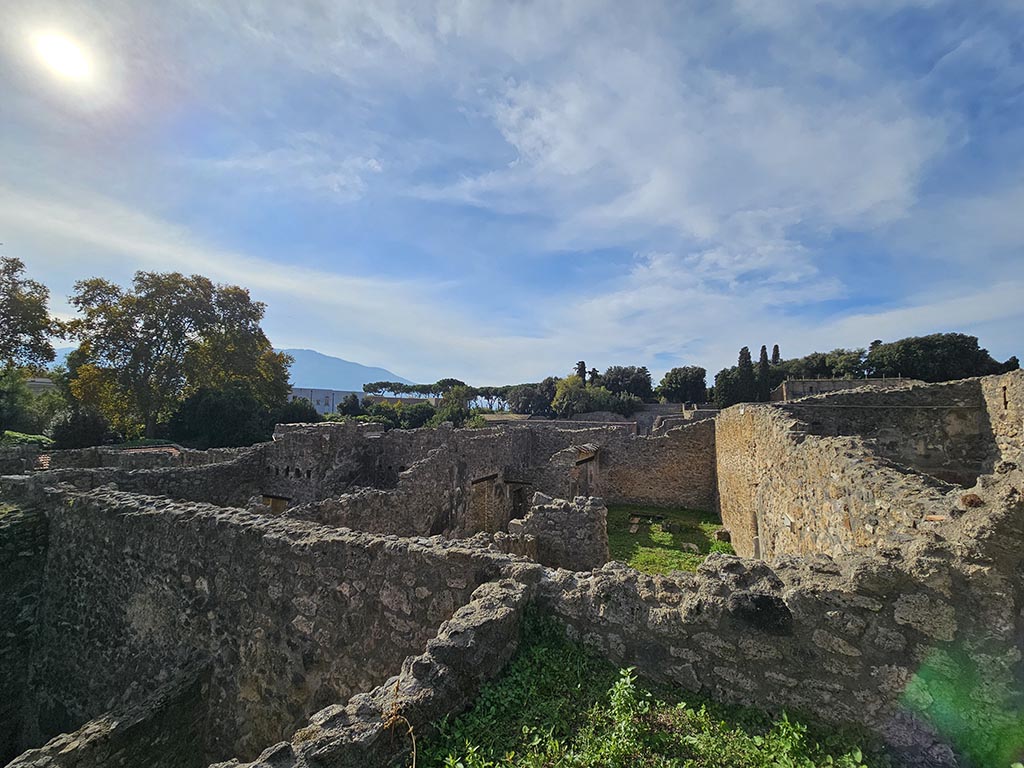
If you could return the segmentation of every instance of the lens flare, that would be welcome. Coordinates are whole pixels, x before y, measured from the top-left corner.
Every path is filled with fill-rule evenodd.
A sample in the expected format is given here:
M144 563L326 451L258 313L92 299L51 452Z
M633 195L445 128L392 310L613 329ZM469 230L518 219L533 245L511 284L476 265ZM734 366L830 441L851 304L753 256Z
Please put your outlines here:
M93 64L87 52L76 42L65 35L55 32L40 32L32 35L32 45L38 57L51 72L65 80L81 83L90 82L93 74Z

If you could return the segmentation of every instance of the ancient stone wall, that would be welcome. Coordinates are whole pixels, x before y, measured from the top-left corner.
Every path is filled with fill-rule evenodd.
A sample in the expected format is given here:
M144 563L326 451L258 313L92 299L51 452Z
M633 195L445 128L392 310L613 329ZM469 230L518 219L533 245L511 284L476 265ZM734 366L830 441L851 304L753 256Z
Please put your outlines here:
M992 471L995 457L995 445L989 414L982 391L981 379L968 379L944 384L919 385L886 391L858 390L828 394L780 406L806 424L810 433L825 436L858 436L870 441L874 453L948 482L969 486L981 475Z
M821 437L805 434L805 425L774 404L744 404L724 410L715 422L716 436L719 508L724 526L730 530L733 547L742 555L770 558L788 554L841 554L858 548L871 549L905 543L923 529L956 514L957 488L876 456L858 437Z
M252 454L245 454L240 458L219 464L205 464L189 467L176 466L152 469L94 468L58 469L31 474L26 481L30 486L40 488L64 483L84 491L112 485L120 490L150 495L158 495L185 501L201 501L222 506L243 506L252 496L260 493L259 466Z
M380 684L409 654L416 653L477 586L495 576L497 555L438 539L419 540L356 534L295 520L101 490L83 494L61 494L51 499L50 541L32 663L34 743L70 729L109 710L108 702L133 685L139 696L157 687L169 670L182 669L196 657L211 659L209 756L250 755L288 734L314 710Z
M22 474L29 471L34 467L40 449L36 446L24 445L18 446L0 447L0 476L12 474Z
M1021 466L1024 462L1024 371L1019 370L999 376L985 377L980 380L981 388L988 414L989 425L1001 460Z
M406 659L399 674L373 690L353 697L347 704L330 706L312 716L309 725L298 731L289 742L282 742L267 749L247 768L302 768L313 765L335 768L404 768L409 764L410 742L407 729L422 735L446 715L460 712L472 702L483 683L499 674L518 646L520 622L529 598L529 588L515 581L507 579L482 585L472 594L472 601L458 610L439 630L437 637L427 643L425 653ZM210 768L242 768L237 759Z
M805 711L834 722L861 723L882 736L908 766L959 766L950 746L970 744L976 750L992 749L1015 728L1024 705L1021 669L1021 592L1018 579L1024 515L1018 478L983 500L989 512L974 510L964 515L946 540L930 535L884 557L785 558L772 565L712 554L696 575L648 576L614 562L592 574L549 571L539 584L538 602L567 624L571 634L617 664L636 667L644 675L716 698L774 710Z
M530 512L522 520L513 520L509 525L509 533L515 535L527 535L535 537L535 559L545 566L581 571L602 567L609 559L609 548L607 530L607 509L600 498L590 497L578 497L572 501L551 498L537 492L533 498Z
M205 752L207 669L198 665L176 674L173 681L160 686L153 695L90 721L75 731L57 736L38 749L29 750L9 764L8 768L201 768L206 765Z
M9 506L0 501L0 764L5 764L23 749L22 732L24 708L29 689L26 660L30 657L47 548L47 519L36 506L21 507Z
M611 503L629 503L668 507L675 506L705 510L713 509L715 504L716 482L715 428L713 421L702 421L695 424L678 428L660 436L627 438L602 444L600 482L595 492Z

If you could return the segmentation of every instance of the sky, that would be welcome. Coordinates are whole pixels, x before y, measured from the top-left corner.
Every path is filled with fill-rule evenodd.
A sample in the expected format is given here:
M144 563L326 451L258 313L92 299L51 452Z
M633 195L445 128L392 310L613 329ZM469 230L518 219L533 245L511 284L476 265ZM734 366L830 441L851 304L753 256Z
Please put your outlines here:
M267 306L264 328L275 346L311 348L426 382L453 375L475 385L511 383L567 374L580 358L590 366L647 365L656 377L675 365L702 365L712 372L735 363L738 347L779 344L784 357L940 331L972 332L999 360L1024 351L1024 4L1021 0L704 0L696 2L417 0L413 1L3 0L0 11L0 255L19 257L52 292L52 311L68 316L74 281L99 275L126 285L136 270L183 271L246 287Z

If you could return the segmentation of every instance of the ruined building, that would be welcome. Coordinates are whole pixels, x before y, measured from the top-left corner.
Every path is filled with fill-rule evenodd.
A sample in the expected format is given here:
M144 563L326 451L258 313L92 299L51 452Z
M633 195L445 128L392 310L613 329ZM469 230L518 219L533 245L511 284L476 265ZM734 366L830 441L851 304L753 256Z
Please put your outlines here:
M666 683L767 709L800 709L874 730L906 765L963 766L956 750L967 732L995 739L1020 720L1024 629L1024 372L886 391L859 388L784 403L737 405L709 418L640 437L630 425L508 425L480 430L379 431L341 424L281 427L272 442L240 450L119 452L103 448L36 455L26 448L0 455L0 761L20 768L118 766L283 768L406 765L405 719L417 730L470 704L482 682L497 675L515 650L522 613L530 605L562 622L569 634L615 662ZM608 560L604 501L718 510L740 556L711 555L697 573L648 576Z

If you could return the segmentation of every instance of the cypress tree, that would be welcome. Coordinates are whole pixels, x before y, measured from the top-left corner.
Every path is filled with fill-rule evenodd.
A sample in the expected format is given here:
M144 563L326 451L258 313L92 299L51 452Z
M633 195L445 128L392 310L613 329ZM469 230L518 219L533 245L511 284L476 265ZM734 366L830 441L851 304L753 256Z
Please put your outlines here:
M781 358L779 346L778 344L774 344L771 359L771 365L776 366L781 363Z
M762 344L757 371L756 378L758 402L767 402L770 397L771 386L770 377L770 365L766 346Z
M758 391L756 378L749 348L744 345L739 352L737 371L736 390L737 402L756 402Z

